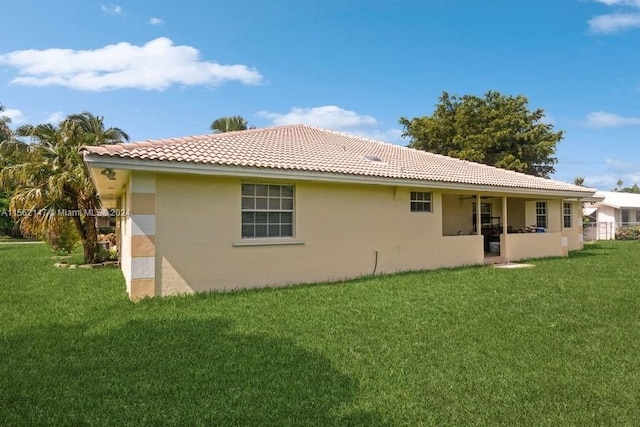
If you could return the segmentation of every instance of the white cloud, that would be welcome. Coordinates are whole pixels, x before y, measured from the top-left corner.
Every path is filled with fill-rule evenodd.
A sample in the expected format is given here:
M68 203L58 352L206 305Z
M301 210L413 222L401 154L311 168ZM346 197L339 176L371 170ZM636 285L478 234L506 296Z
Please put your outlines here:
M155 17L151 17L149 21L150 24L155 26L159 26L164 25L164 20L160 18Z
M640 28L640 14L636 13L613 13L611 14L597 16L589 20L588 22L591 32L598 33L611 34L634 28Z
M384 130L379 128L379 122L371 115L365 115L333 105L326 105L326 106L303 108L293 108L287 113L277 113L266 111L257 112L257 115L269 119L273 125L305 124L322 128L346 132L360 136L378 140L399 142L402 131L399 129L390 129Z
M401 137L403 132L400 128L392 128L391 129L381 130L382 129L367 130L355 129L349 132L362 137L369 138L375 140L381 141L398 143L403 142ZM405 145L409 142L404 141L403 145Z
M622 172L618 172L614 170L607 170L600 174L594 175L589 175L585 176L585 186L594 187L603 190L608 191L616 187L618 180L623 180L623 187L631 186L636 183L640 185L640 168L636 168L635 171Z
M109 5L101 4L101 9L104 13L112 15L121 15L124 11L122 7L118 5L112 4L107 4Z
M22 123L26 121L26 118L22 111L15 109L10 109L8 108L0 112L0 116L8 117L11 121L14 124L18 124Z
M640 7L640 0L595 0L595 2L604 4L608 6L631 6Z
M615 187L617 180L622 178L618 175L605 173L605 174L585 176L584 186L596 188L602 190L608 191Z
M611 13L597 16L588 20L589 30L594 33L609 34L616 33L635 28L640 28L640 0L594 0L595 2L603 4L610 7L618 7L622 9Z
M554 116L545 113L544 117L542 117L539 121L540 123L554 125L556 124L556 120Z
M39 50L32 49L11 52L0 56L0 65L4 64L18 69L18 76L11 81L15 84L39 87L56 85L84 91L99 91L132 88L148 90L163 90L175 84L186 85L217 85L229 81L237 81L246 84L259 84L262 80L262 76L256 69L243 65L224 65L213 62L203 61L200 57L200 53L196 48L186 45L176 46L169 38L161 37L139 46L124 42L99 48L94 50L51 49Z
M599 128L616 127L634 125L640 125L640 117L625 117L602 111L596 111L588 114L584 123L585 126L593 128Z
M49 115L43 122L44 123L58 124L63 119L65 118L65 114L61 111L56 111Z
M604 163L611 169L615 171L622 172L626 172L636 169L636 167L633 163L626 161L607 158Z
M257 114L260 116L268 118L273 121L273 125L304 124L336 130L341 130L364 126L369 126L377 124L376 119L369 115L360 115L353 111L347 110L331 104L326 106L307 108L294 108L288 113L283 114L264 111Z

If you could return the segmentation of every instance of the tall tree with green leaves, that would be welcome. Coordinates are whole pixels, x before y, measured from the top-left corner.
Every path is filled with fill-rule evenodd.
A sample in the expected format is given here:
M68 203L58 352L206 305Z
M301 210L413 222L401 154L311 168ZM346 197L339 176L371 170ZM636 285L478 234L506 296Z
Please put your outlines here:
M248 129L248 121L239 115L236 115L228 117L221 117L215 120L211 123L210 128L214 133L221 133L233 131L246 130Z
M582 176L576 176L578 177L574 178L574 182L573 180L574 185L581 186L585 185L584 184L585 178Z
M12 134L11 130L8 125L11 123L11 119L1 113L6 109L1 103L0 105L0 143L7 140L11 138Z
M398 121L403 127L403 136L411 138L409 147L543 177L547 177L554 172L556 144L563 139L563 131L554 131L553 125L541 121L545 116L543 109L529 110L528 99L523 96L507 96L495 91L489 91L482 97L471 95L457 96L443 92L432 115L409 119L402 116Z
M617 182L616 187L611 191L618 192L629 193L633 193L640 194L640 185L639 187L637 183L634 183L632 187L626 186L625 188L624 183L624 181L620 178Z
M23 163L31 153L27 144L15 138L10 127L11 119L7 116L1 115L5 108L0 103L0 172L7 166ZM11 196L13 189L11 188L4 189L0 188L0 234L8 234L15 236L17 232L13 218L9 215L10 211L9 207Z
M83 113L69 116L57 126L46 124L20 126L16 131L17 135L31 138L36 156L24 163L5 167L0 173L0 187L15 187L10 206L22 230L30 234L47 237L65 231L72 224L83 245L85 262L90 263L95 262L99 251L97 238L98 234L95 214L100 206L95 188L87 174L78 150L82 145L95 145L119 143L128 140L128 135L119 128L105 128L103 118L84 111ZM60 215L62 211L73 215Z

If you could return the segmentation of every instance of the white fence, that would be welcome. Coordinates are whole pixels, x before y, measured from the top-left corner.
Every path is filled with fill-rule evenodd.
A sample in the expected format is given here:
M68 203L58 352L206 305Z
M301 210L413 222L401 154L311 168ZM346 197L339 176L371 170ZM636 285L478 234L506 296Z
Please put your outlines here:
M640 222L618 222L620 223L612 222L592 222L584 224L583 229L584 241L607 240L615 239L616 230L630 226L640 226Z

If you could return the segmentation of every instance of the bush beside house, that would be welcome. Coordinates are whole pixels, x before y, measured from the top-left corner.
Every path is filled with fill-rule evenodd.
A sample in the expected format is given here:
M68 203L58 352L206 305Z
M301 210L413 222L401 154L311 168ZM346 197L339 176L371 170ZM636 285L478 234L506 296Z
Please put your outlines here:
M629 226L627 227L619 228L614 235L617 240L640 240L640 226Z

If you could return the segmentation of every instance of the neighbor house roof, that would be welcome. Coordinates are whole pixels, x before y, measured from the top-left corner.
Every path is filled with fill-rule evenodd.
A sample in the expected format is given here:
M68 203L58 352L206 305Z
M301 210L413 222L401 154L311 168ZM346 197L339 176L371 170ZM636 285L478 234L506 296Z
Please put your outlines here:
M625 209L629 208L634 209L640 209L640 194L621 192L598 191L595 195L596 196L604 197L604 199L596 204L608 206L618 209Z
M588 207L584 207L583 210L583 216L589 216L593 214L593 213L597 211L597 207L590 206Z
M205 167L225 166L249 170L262 169L362 177L464 184L519 189L542 190L567 194L574 194L578 197L593 194L594 190L554 180L537 177L374 140L366 138L304 125L283 126L242 131L146 141L113 145L87 146L81 149L85 154L85 160L110 159L119 163L153 164L157 166L181 164L198 165Z

